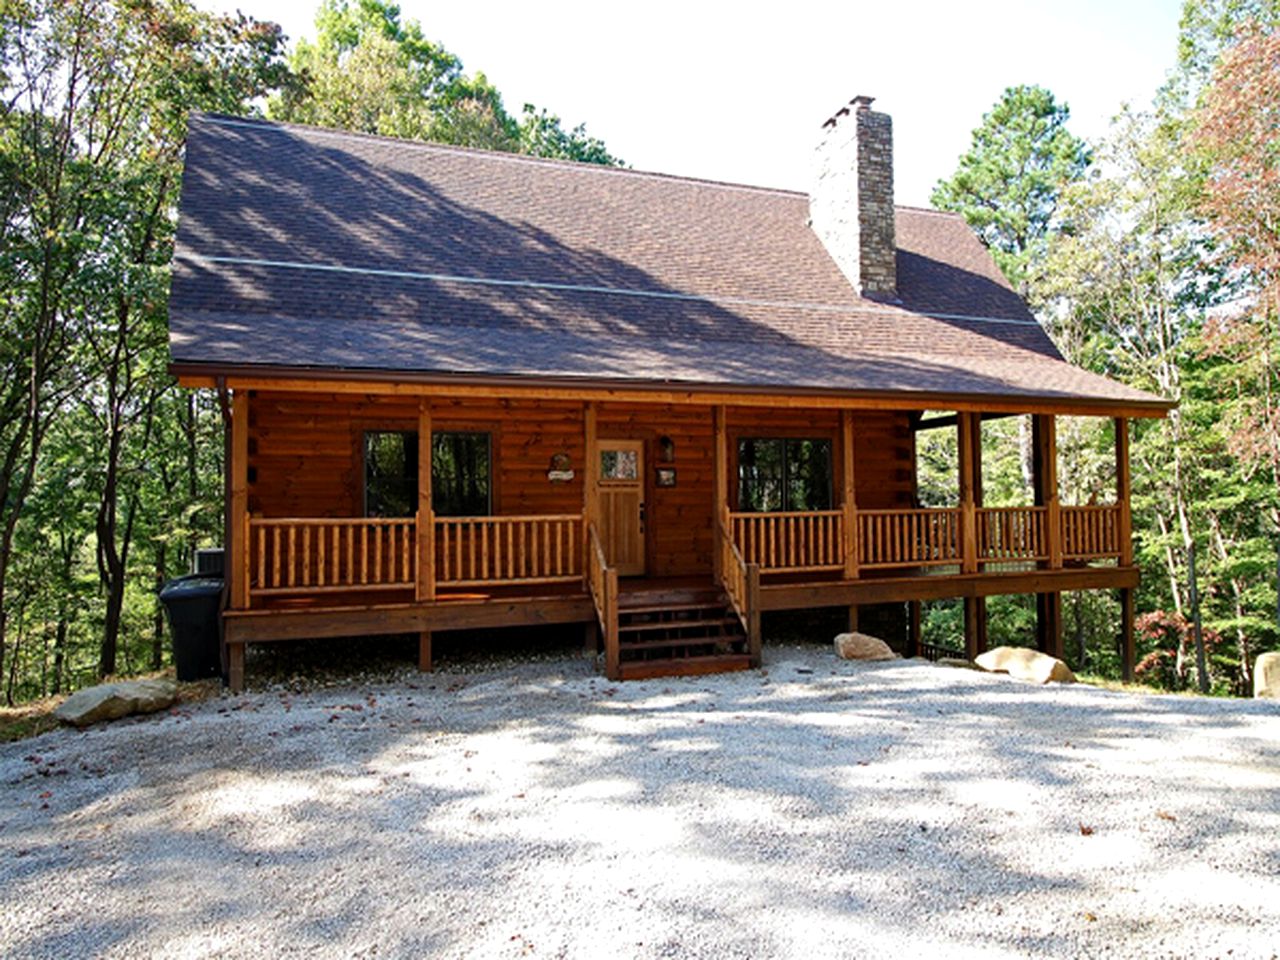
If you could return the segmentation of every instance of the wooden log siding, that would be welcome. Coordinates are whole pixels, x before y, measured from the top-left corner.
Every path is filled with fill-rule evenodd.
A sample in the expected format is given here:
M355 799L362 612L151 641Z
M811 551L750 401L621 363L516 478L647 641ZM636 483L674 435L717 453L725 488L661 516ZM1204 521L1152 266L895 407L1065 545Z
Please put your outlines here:
M443 586L465 586L569 582L582 579L582 516L578 514L466 517L436 517L436 583Z
M1002 508L976 508L979 559L985 561L1040 561L1049 559L1046 531L1048 510L1044 507L1027 506Z
M414 588L416 579L416 522L414 518L327 519L250 517L247 524L248 559L250 594L256 596L296 593L343 592Z
M1122 511L1119 505L1084 505L1080 506L1064 506L1060 508L1062 554L1065 559L1080 560L1120 558L1124 552L1122 546Z
M916 508L893 510L858 510L859 566L863 568L880 568L900 566L954 565L962 560L961 510L957 508Z
M729 525L734 543L746 562L757 564L767 571L809 572L844 569L844 518L842 510L811 511L729 514Z

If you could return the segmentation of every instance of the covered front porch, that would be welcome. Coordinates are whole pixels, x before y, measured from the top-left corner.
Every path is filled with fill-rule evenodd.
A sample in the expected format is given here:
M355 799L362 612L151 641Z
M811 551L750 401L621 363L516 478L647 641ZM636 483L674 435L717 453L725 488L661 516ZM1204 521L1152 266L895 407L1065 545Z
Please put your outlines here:
M529 411L504 401L506 423L494 428L490 470L489 515L437 515L431 457L418 458L412 516L285 516L250 508L250 491L291 481L262 457L269 443L301 444L301 431L282 431L266 414L254 424L250 410L272 398L238 389L230 399L229 598L225 630L233 686L242 683L245 642L412 631L420 636L420 666L430 668L432 631L580 622L597 636L606 674L614 678L712 666L723 669L758 665L764 611L846 606L854 624L859 605L905 602L913 606L911 648L916 650L919 601L950 597L965 598L966 651L973 656L985 646L985 596L1036 593L1040 646L1061 652L1061 590L1120 590L1127 664L1132 662L1132 591L1137 581L1130 542L1127 420L1116 419L1116 491L1112 503L1063 506L1057 494L1054 415L1034 416L1035 501L1019 506L984 507L981 477L981 411L960 411L941 422L908 412L815 409L794 412L818 426L777 425L752 407L579 403ZM770 434L817 436L826 445L829 507L760 512L745 501L742 437ZM941 427L958 431L957 503L920 507L914 493L914 431ZM456 408L425 397L414 399L415 423L403 423L406 404L381 410L375 426L415 427L416 437L432 437L457 420ZM552 415L559 431L549 463L551 501L523 460L537 458ZM502 512L519 487L518 504L543 500L558 507L553 511ZM305 492L316 481L299 472L293 481ZM301 397L289 403L324 407L323 402ZM366 428L353 414L351 436ZM682 577L686 594L671 585Z

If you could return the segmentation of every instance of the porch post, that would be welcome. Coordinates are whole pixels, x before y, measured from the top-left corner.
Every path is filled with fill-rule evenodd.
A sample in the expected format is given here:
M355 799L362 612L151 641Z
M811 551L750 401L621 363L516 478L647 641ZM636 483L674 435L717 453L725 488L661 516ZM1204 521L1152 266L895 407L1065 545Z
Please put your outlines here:
M713 570L716 584L723 583L723 523L728 507L728 464L726 410L723 405L716 405L713 409L713 435L714 493L712 532L713 548Z
M429 601L435 598L435 579L434 524L432 486L432 420L429 399L423 398L419 401L418 424L418 442L417 563L417 601Z
M432 490L432 460L433 442L430 400L424 397L419 400L418 423L418 474L416 599L421 603L435 600L435 532ZM428 672L432 670L432 635L430 629L419 632L419 671Z
M844 576L847 580L857 579L859 575L855 460L854 417L853 411L846 409L841 411L841 430L843 534ZM850 631L858 631L858 605L850 605L847 625Z
M977 555L974 444L975 425L973 415L961 411L957 416L958 435L959 491L961 515L962 573L977 573Z
M1033 473L1035 505L1046 507L1046 534L1050 569L1062 569L1062 528L1056 466L1056 425L1054 415L1034 415L1033 420ZM1063 651L1061 594L1057 592L1037 594L1037 642L1040 650L1061 659Z
M233 391L231 407L231 447L228 468L230 475L230 524L226 534L226 558L231 581L230 607L239 610L248 609L250 602L250 571L246 562L249 553L248 534L248 465L249 393L241 388Z
M1134 562L1132 537L1130 449L1128 419L1121 417L1114 420L1115 434L1116 484L1116 500L1119 515L1118 532L1120 552L1120 565L1131 566Z
M1118 532L1120 552L1119 562L1120 566L1132 566L1134 562L1132 535L1131 495L1130 444L1128 419L1120 417L1114 419L1117 488L1116 499L1118 510ZM1132 588L1123 588L1119 591L1121 608L1121 639L1122 675L1125 681L1132 681L1134 666L1134 592Z
M987 600L985 596L965 598L966 636L972 635L972 641L966 640L966 651L971 659L986 651L988 644L988 629ZM981 415L973 412L971 430L974 502L975 558L979 558L981 539L978 532L979 524L977 510L984 505L984 493L982 467ZM977 566L979 570L985 569L985 565L978 559Z
M590 589L590 560L588 554L590 547L589 529L595 521L596 497L596 478L599 467L599 458L597 448L597 405L593 402L586 402L583 406L584 449L583 492L582 512L583 516L582 545L583 571L584 583L589 593Z

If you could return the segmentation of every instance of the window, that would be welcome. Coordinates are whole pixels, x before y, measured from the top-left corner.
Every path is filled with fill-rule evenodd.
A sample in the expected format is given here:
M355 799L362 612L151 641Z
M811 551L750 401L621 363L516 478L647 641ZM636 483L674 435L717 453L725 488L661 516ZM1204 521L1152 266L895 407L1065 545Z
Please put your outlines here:
M832 506L832 442L828 439L796 438L743 438L738 441L738 508L750 512L827 510Z
M364 443L365 477L365 515L372 517L395 517L412 516L417 510L418 437L416 432L385 431L365 432Z
M490 482L490 435L486 433L438 432L433 434L432 453L432 489L433 511L440 516L483 516L491 513Z
M481 516L490 514L490 437L488 433L452 432L434 432L432 438L432 496L434 513L441 516ZM364 437L365 484L365 515L373 517L411 516L417 511L419 446L417 433L404 431L368 431Z

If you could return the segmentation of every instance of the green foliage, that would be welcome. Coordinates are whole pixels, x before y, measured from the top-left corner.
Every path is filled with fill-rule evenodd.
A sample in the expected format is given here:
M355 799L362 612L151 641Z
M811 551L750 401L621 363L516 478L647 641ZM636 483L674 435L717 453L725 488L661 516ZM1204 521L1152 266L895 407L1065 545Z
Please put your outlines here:
M206 455L192 452L187 438L218 431L216 412L178 392L167 375L166 299L187 110L195 108L240 113L289 80L279 28L243 17L204 14L186 0L33 0L0 7L0 57L6 104L0 120L0 409L0 658L8 700L62 691L103 674L159 666L163 622L156 613L155 584L218 529L219 480ZM179 547L170 540L179 517L195 519Z
M376 134L610 165L620 164L597 138L588 136L583 125L565 131L558 117L527 103L519 120L506 111L500 93L481 72L465 76L460 60L442 46L427 39L418 21L402 21L399 6L379 0L323 0L316 17L316 39L299 41L289 59L298 82L286 85L269 105L272 118Z
M960 212L987 246L1013 286L1026 291L1028 280L1037 270L1063 189L1081 176L1090 163L1090 153L1085 143L1068 131L1069 109L1043 87L1022 85L1008 88L973 133L972 144L950 179L939 181L931 198L936 208Z

